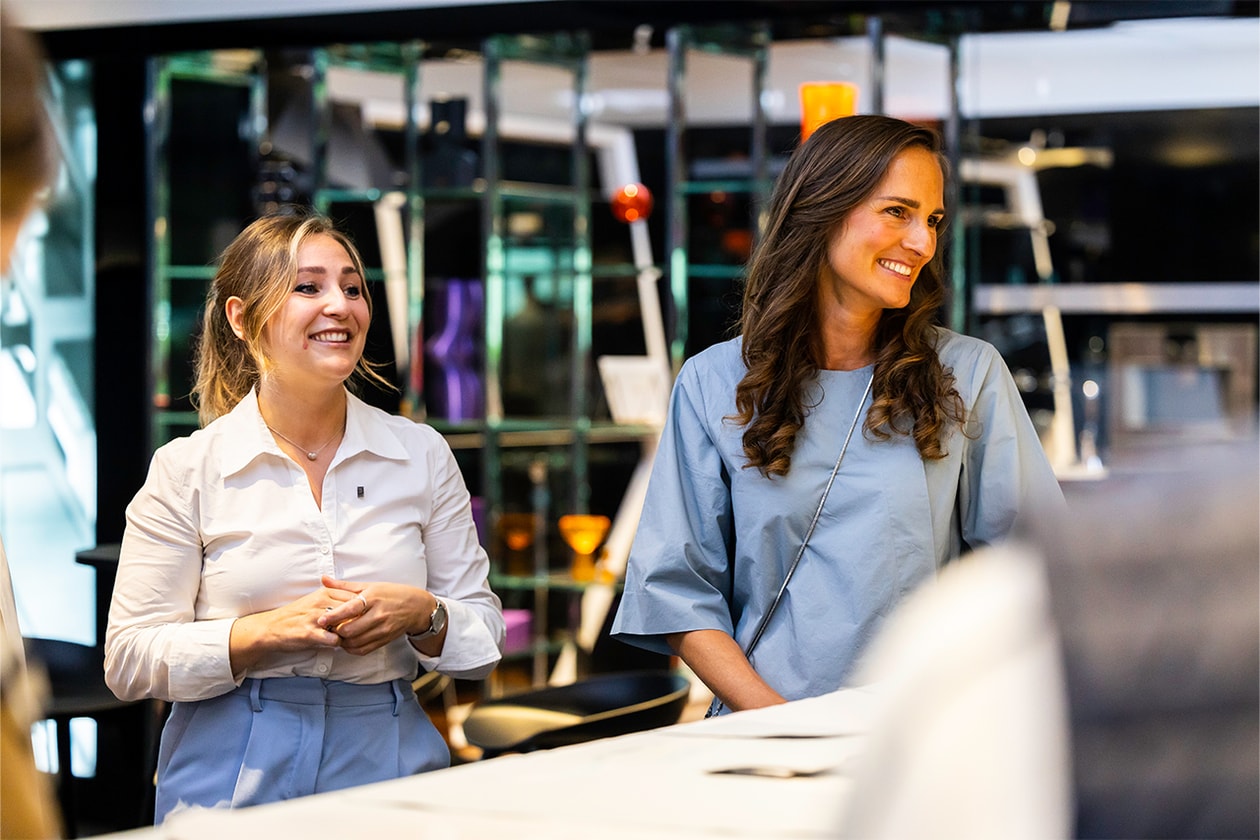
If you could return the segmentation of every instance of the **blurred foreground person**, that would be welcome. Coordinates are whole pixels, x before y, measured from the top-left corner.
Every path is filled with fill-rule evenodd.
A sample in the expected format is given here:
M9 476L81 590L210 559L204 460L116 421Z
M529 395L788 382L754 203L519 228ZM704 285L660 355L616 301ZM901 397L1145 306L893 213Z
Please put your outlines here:
M57 163L55 143L41 95L45 89L42 51L32 36L17 27L0 10L0 275L8 273L18 235L26 218L38 205L41 193L55 178ZM56 837L60 832L59 818L49 778L36 770L32 754L31 725L40 718L42 691L36 687L39 678L27 671L7 557L0 541L0 717L0 838Z
M886 700L855 775L852 796L844 808L843 836L855 838L1255 838L1260 834L1260 451L1255 439L1157 452L1142 468L1071 488L1068 519L1047 518L1034 543L987 549L953 565L894 616L862 666L858 680L876 685Z

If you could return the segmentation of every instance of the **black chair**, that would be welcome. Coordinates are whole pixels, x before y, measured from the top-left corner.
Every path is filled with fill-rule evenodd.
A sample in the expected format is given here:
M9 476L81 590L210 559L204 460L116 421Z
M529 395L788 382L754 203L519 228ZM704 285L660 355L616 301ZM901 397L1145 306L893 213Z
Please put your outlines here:
M477 703L463 723L463 732L469 743L482 749L484 759L508 752L525 752L575 744L670 725L678 721L686 706L691 686L686 676L666 671L639 671L594 676L568 685L528 691Z
M80 820L76 780L72 772L72 740L69 722L75 718L91 718L98 722L97 776L108 775L107 783L118 795L135 801L136 812L118 828L136 827L152 822L152 792L159 722L152 701L120 701L104 683L103 653L100 648L62 640L28 637L23 642L31 667L42 668L48 679L50 695L47 699L45 718L53 721L56 729L58 764L57 795L67 837L76 837Z

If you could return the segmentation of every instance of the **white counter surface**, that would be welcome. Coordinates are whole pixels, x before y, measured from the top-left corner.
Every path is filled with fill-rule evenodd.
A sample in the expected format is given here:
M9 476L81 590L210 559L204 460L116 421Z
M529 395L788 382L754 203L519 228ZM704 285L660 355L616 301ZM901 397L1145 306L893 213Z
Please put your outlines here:
M406 837L410 840L505 837L515 840L581 838L701 838L714 837L807 838L836 836L850 786L848 773L859 753L874 710L876 694L869 689L849 689L816 698L547 751L505 756L403 779L236 811L201 811L177 815L159 827L122 833L113 837L183 840L300 837ZM718 771L764 766L807 774L785 778Z

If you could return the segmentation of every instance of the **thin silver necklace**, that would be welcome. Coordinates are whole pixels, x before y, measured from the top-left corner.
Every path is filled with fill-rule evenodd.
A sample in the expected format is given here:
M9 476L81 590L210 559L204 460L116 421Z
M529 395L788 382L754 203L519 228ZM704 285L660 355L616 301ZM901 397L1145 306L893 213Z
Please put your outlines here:
M873 373L860 400L838 456L822 493L810 524L792 563L779 590L756 631L754 636L745 652L746 656L750 657L765 631L771 617L779 605L794 574L802 558L809 541L813 534L852 437L863 414L863 409L873 387Z
M820 498L807 531L778 591L769 607L762 617L753 637L744 653L751 664L753 652L766 630L771 618L778 607L811 539L852 437L861 418L865 404L872 391L874 374L872 374L858 403L852 422ZM706 718L719 714L724 707L724 702L715 696L705 715Z
M317 448L313 450L309 450L297 442L272 427L264 421L264 425L273 433L305 453L306 457L311 461L316 461L319 455L329 444L343 433L344 429L339 430L330 438Z

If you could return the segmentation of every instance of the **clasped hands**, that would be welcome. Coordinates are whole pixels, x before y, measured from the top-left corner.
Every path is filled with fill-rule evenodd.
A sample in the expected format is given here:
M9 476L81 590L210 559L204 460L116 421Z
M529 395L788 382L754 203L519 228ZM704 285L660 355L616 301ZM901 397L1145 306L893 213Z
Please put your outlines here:
M423 632L436 605L433 594L417 587L385 582L359 583L323 576L321 587L277 608L240 617L233 623L229 640L231 668L234 674L243 674L273 652L309 650L313 648L338 647L351 654L361 656L371 653L405 634Z
M415 587L385 582L363 583L338 580L324 575L321 579L322 589L314 591L314 606L322 611L315 619L315 624L325 632L325 644L337 646L354 655L366 655L409 632L421 632L424 628L416 627L417 616L433 611L430 606L426 612L423 601L427 593Z

